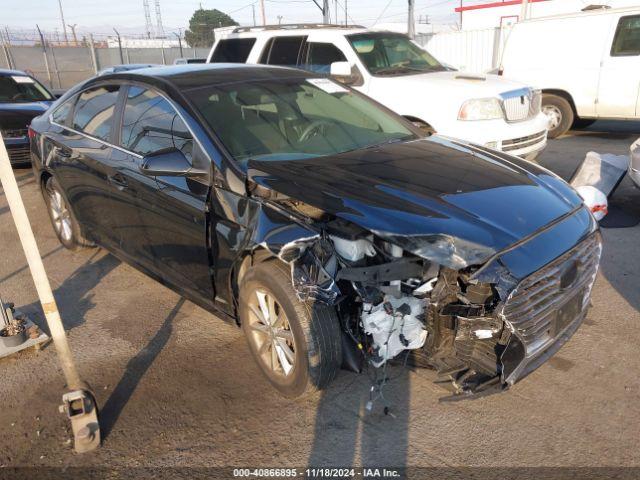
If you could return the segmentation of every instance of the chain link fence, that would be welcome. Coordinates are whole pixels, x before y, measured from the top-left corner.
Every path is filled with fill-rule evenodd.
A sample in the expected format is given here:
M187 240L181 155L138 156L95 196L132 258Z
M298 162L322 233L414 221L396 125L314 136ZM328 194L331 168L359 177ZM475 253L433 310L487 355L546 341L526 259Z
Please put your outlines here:
M131 36L83 35L79 41L75 35L73 39L61 40L57 34L29 31L11 32L6 28L0 36L0 68L21 70L30 74L53 90L65 90L82 81L93 76L103 69L111 66L123 64L150 64L169 65L179 58L206 58L209 52L209 48L189 48L181 37L176 34L174 39L149 39L142 36Z

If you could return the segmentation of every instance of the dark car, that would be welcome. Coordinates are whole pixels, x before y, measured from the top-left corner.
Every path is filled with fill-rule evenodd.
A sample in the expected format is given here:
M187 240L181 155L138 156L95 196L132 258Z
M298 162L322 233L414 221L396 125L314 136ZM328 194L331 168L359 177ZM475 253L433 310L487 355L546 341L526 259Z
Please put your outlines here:
M28 164L31 160L30 155L28 132L28 126L33 118L43 113L53 102L54 96L40 83L34 78L21 71L0 69L0 128L9 156L10 161L12 165Z
M210 311L241 325L258 365L275 388L291 397L328 385L341 366L360 371L365 360L377 368L393 358L411 354L413 363L434 367L457 393L473 394L508 387L544 362L573 334L585 316L600 258L601 241L595 220L574 190L551 172L523 160L462 142L424 134L405 120L357 92L314 74L285 68L222 64L140 70L95 78L67 93L49 112L33 122L32 150L40 183L58 238L69 249L98 244Z

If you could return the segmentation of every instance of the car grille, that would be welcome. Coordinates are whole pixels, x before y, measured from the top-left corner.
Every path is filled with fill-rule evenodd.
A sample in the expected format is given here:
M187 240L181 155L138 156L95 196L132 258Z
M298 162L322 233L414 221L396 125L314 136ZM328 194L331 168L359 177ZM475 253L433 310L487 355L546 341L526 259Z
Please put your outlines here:
M28 129L26 128L22 128L24 129L3 129L2 131L2 135L4 139L24 138L27 137L28 133Z
M546 139L547 131L542 131L535 134L528 136L507 140L502 141L502 151L508 152L525 148L535 145L542 142Z
M23 145L25 146L13 147L7 149L9 155L9 159L11 164L19 164L30 163L31 161L30 149L29 145Z
M522 281L512 292L505 303L502 312L505 319L511 323L525 348L527 357L532 357L550 344L568 327L581 316L589 299L598 268L602 247L599 233L594 233L571 250ZM569 318L562 314L562 309L573 301L579 301L578 313ZM570 285L564 285L571 279Z
M541 109L541 92L536 90L523 89L502 94L502 98L505 117L508 122L514 122L523 121L534 117L540 113Z

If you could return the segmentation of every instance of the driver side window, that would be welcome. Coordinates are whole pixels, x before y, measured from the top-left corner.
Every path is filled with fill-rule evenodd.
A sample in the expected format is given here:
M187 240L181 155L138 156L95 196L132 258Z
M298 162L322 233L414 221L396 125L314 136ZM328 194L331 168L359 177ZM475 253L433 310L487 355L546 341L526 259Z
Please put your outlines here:
M136 86L130 86L128 90L123 115L120 139L122 147L143 156L171 148L175 148L181 151L191 163L192 161L194 141L187 127L173 107L165 98L151 90Z
M332 63L337 62L344 62L348 60L340 49L333 44L327 43L320 43L308 42L308 51L305 66L307 70L318 73L330 73Z

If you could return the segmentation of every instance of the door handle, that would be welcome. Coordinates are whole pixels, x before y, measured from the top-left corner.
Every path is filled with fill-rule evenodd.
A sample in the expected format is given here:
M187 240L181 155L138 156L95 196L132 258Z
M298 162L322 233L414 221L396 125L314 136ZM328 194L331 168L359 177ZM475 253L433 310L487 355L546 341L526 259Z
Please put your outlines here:
M109 177L108 175L108 178L109 182L117 188L117 189L122 190L126 189L128 187L128 183L126 179L122 174L117 173Z
M73 153L69 150L61 148L57 148L57 153L56 151L57 156L61 158L62 159L69 159Z

